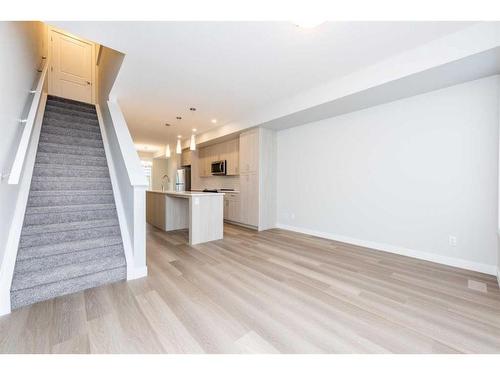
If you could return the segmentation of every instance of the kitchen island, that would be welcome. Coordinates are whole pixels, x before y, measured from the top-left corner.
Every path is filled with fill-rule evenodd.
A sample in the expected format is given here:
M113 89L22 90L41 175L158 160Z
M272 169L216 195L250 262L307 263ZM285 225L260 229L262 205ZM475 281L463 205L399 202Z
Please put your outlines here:
M170 231L184 229L189 229L189 244L194 245L223 238L223 203L224 193L199 192L155 191L151 190L146 192L146 219L148 223L164 231Z

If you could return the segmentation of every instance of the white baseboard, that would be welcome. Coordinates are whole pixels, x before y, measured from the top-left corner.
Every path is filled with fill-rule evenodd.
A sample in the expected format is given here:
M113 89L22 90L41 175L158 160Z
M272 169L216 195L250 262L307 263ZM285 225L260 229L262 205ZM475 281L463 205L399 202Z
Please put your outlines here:
M301 233L350 244L365 247L372 249L429 261L455 267L497 276L500 285L500 277L496 266L485 264L462 259L445 256L417 250L409 249L397 246L370 241L363 240L335 234L322 232L278 223L277 228L288 230Z
M141 278L147 276L148 272L147 266L143 266L145 267L134 268L130 267L127 267L127 280L132 280Z

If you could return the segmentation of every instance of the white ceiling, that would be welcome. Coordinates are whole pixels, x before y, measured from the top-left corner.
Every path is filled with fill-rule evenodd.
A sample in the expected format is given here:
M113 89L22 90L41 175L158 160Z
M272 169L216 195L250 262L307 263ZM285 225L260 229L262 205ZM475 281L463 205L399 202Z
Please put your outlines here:
M472 25L466 22L327 22L314 29L307 30L299 28L289 22L52 22L59 27L125 53L126 57L112 93L118 100L129 126L134 142L142 144L161 146L168 142L173 143L178 133L188 138L192 128L197 128L199 133L218 126L251 118L262 108L283 100L300 92L356 71L400 53ZM219 120L214 126L210 121L213 117ZM188 110L192 106L198 110L192 113ZM173 125L168 128L164 126L165 121ZM181 121L176 120L176 116L183 116Z

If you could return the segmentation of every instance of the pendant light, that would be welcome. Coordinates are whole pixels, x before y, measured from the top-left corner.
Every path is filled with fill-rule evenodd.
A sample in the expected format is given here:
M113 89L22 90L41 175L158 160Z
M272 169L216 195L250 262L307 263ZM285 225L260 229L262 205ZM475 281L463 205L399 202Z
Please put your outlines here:
M166 158L170 158L171 157L171 153L170 146L168 143L166 147L165 156Z
M192 129L193 132L191 136L190 143L190 149L191 151L195 151L196 149L196 142L195 135L196 129Z
M181 139L180 141L181 135L178 135L177 138L176 150L176 154L181 154L182 152ZM182 120L182 118L181 116L177 116L176 119L178 120Z
M179 135L177 140L176 151L177 154L181 154L182 152L181 139L180 141L181 136Z
M195 135L196 129L192 129L193 132L190 138L190 149L191 151L195 151L196 149L196 144ZM190 107L189 109L192 114L192 119L194 123L194 117L196 109L195 107Z

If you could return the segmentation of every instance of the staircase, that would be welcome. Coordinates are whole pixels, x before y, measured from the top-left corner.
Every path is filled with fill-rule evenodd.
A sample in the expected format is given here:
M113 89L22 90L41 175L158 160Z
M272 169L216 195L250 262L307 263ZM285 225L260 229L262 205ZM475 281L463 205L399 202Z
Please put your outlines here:
M11 289L11 307L14 309L40 301L125 279L126 275L126 264L110 178L95 107L85 103L49 96L45 111L18 252Z

